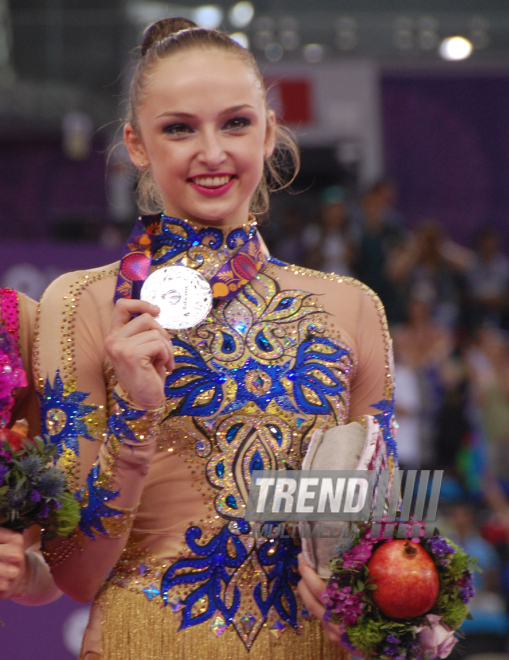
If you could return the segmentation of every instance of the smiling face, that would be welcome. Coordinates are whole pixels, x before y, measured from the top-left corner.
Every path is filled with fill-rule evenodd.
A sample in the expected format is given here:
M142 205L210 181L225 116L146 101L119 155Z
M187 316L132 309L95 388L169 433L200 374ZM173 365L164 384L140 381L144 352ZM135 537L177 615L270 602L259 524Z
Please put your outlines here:
M273 113L266 110L264 94L254 73L240 58L217 49L196 49L177 53L159 61L148 75L146 92L137 110L137 131L130 123L125 126L124 138L133 163L138 167L149 165L162 197L165 215L196 221L201 224L234 225L245 223L248 219L250 200L263 174L263 161L274 151L275 119Z

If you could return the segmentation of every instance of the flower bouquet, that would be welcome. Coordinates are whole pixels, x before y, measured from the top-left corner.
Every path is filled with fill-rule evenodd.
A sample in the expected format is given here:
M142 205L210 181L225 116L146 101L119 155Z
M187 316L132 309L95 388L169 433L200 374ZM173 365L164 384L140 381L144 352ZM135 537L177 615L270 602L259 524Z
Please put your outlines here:
M470 618L467 604L475 592L472 579L476 561L455 544L439 535L437 529L431 538L397 539L397 524L393 538L371 539L369 525L360 523L351 549L330 562L332 574L323 597L326 609L324 619L339 624L342 630L341 640L345 647L366 659L379 658L390 660L429 660L448 657L457 641L455 633L465 618Z
M68 489L63 472L56 467L57 451L56 446L48 440L37 438L29 441L16 431L2 429L0 435L7 439L0 439L0 526L20 532L34 524L38 524L45 529L46 538L56 535L67 536L78 526L80 514L78 502Z
M28 385L21 357L17 348L15 323L9 328L5 327L0 318L0 526L20 532L34 524L38 524L45 529L46 538L56 535L67 536L76 528L79 522L79 504L67 487L64 475L55 465L57 458L57 447L48 439L37 438L28 440L28 423L24 420L18 420L8 429L17 390Z

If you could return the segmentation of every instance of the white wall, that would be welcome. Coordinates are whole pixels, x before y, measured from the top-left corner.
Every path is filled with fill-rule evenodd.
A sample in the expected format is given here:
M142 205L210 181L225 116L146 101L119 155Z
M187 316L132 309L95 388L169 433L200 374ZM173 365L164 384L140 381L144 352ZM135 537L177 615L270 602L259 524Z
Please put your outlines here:
M301 146L325 146L342 145L343 157L348 158L351 151L359 150L361 183L370 183L383 174L383 162L379 73L375 63L361 60L344 60L316 64L296 63L261 65L262 74L268 79L309 79L311 88L311 99L314 121L306 126L292 126ZM271 94L271 101L278 109L277 84Z

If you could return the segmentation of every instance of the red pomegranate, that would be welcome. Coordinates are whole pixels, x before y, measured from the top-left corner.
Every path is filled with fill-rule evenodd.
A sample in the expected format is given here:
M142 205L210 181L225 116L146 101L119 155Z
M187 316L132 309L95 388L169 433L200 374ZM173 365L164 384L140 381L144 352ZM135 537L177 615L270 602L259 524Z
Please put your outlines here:
M423 615L431 609L437 599L439 591L439 579L436 567L428 552L420 545L407 540L394 540L380 546L376 549L367 565L369 572L369 581L378 587L372 593L374 602L386 616L396 619L411 618Z

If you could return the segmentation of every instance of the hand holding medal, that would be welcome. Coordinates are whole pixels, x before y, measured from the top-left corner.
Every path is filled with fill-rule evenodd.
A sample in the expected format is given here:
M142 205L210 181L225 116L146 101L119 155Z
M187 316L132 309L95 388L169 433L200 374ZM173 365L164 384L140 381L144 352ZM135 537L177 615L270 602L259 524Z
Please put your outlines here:
M105 341L106 350L110 358L120 385L129 392L129 396L135 405L143 409L153 409L162 406L165 400L164 385L167 371L172 371L174 367L173 349L166 330L155 319L161 310L147 301L122 299L117 301L112 320L111 330Z
M233 253L230 257L208 281L198 271L178 263L162 267L150 273L154 232L160 226L160 219L153 216L146 216L139 219L130 237L119 267L115 297L116 304L110 334L105 341L105 345L121 386L128 391L131 400L142 409L156 408L164 404L164 386L166 373L174 369L173 350L166 330L176 331L188 329L196 326L206 319L211 310L214 299L231 300L266 265L269 253L254 225L247 241ZM163 216L163 221L169 222L173 220Z
M159 269L152 273L143 285L141 292L141 299L159 307L161 311L156 320L165 328L169 330L176 330L185 329L196 326L205 319L212 308L213 294L209 283L202 275L195 270L181 265L176 265Z

